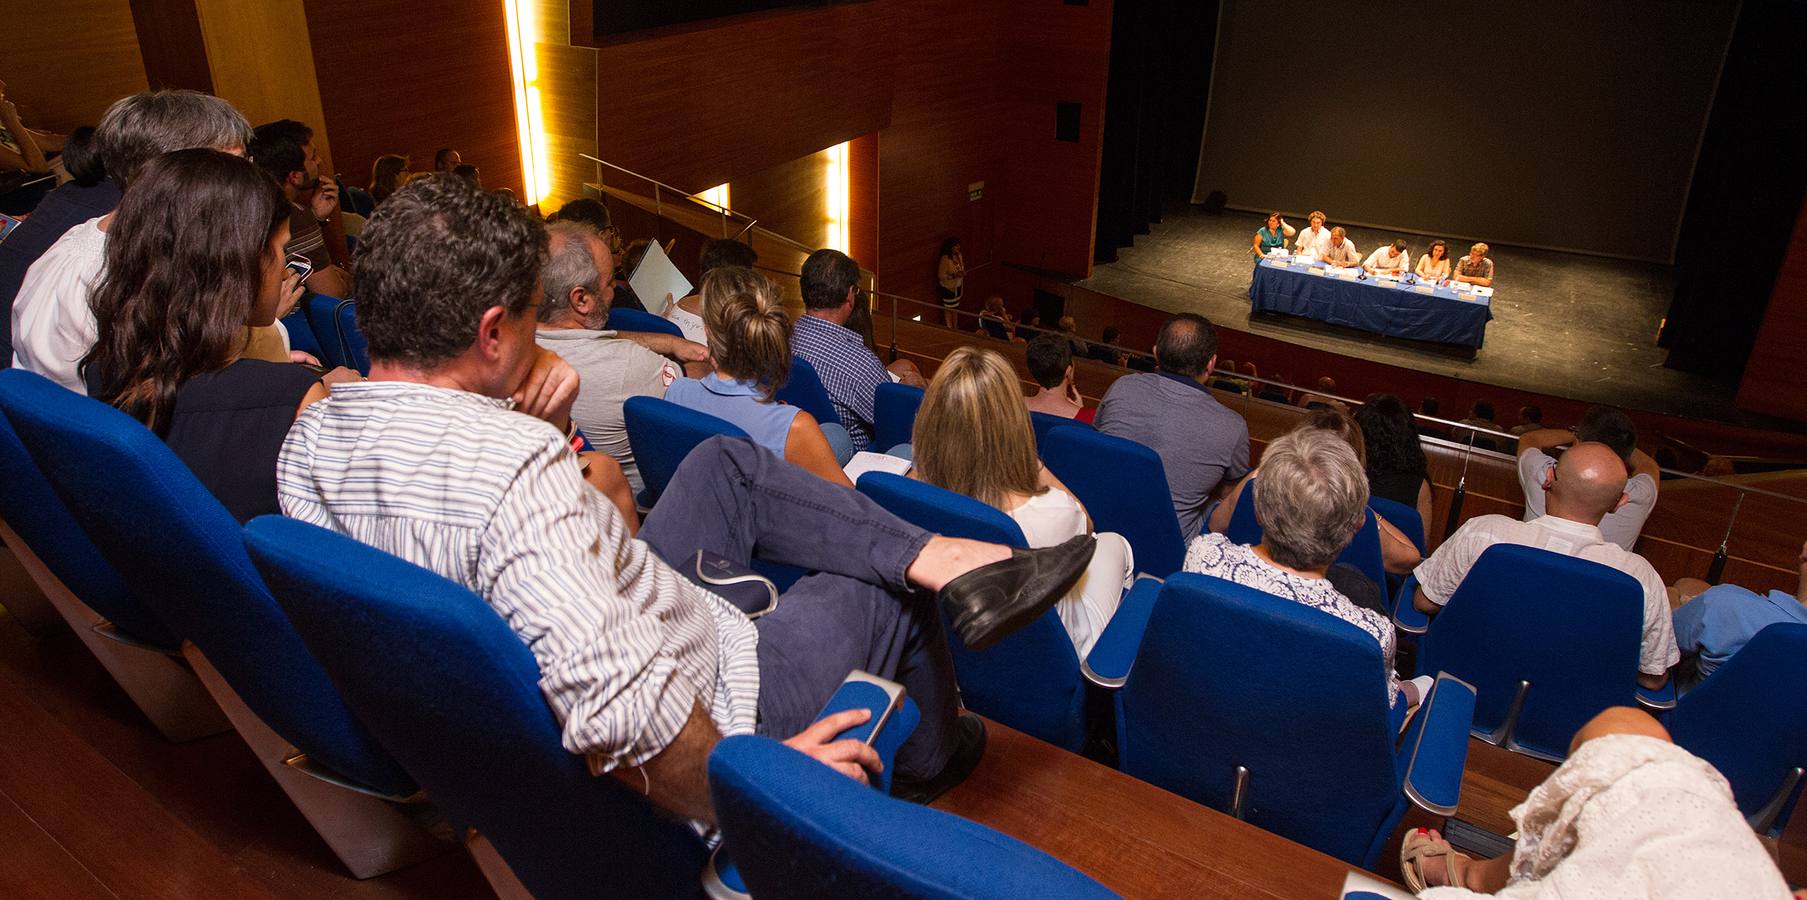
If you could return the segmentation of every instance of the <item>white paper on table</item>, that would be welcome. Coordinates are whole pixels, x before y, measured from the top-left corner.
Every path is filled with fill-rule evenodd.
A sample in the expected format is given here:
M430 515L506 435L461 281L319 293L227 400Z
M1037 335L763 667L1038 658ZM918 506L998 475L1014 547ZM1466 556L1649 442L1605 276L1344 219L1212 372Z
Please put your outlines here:
M1286 258L1276 258L1270 262L1274 267L1291 268L1291 264Z
M1336 277L1353 280L1360 274L1360 270L1353 268L1339 268L1335 271Z
M1329 274L1326 269L1322 267L1314 267L1309 270L1311 274L1322 276Z
M675 266L658 243L650 242L639 264L629 279L629 284L637 297L643 298L644 303L661 303L668 293L674 301L689 296L693 286Z
M912 461L883 453L867 451L859 451L844 467L844 471L849 479L857 484L859 478L863 473L875 471L903 475L908 473L912 467Z
M1402 285L1395 279L1382 277L1376 280L1376 285L1385 288L1397 288Z
M1488 286L1475 287L1475 293L1479 296L1485 298L1490 298L1494 292L1492 287Z

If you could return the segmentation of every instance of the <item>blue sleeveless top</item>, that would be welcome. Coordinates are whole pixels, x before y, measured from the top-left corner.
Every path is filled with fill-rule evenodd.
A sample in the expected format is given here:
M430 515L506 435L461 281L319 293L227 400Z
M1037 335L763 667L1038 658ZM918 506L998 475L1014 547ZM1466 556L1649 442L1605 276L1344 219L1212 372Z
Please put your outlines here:
M666 389L665 400L721 418L745 430L754 442L780 456L784 455L790 428L799 408L779 403L763 401L758 387L754 382L731 380L712 373L701 379L679 378Z

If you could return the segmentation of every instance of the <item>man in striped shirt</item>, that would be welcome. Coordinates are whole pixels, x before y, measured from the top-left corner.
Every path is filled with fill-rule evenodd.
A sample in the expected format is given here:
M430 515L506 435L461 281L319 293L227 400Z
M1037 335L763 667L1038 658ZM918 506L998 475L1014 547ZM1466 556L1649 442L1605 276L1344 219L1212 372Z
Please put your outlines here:
M578 378L568 364L533 343L545 228L509 202L456 179L417 180L387 199L364 231L356 287L372 360L371 381L346 385L297 420L278 462L279 494L285 514L341 532L430 569L482 595L533 651L566 747L671 811L705 823L713 819L705 777L706 756L721 734L764 732L860 780L878 761L869 746L833 737L868 717L863 710L810 722L850 669L860 668L904 683L923 711L922 723L897 756L897 786L931 795L966 776L983 750L983 731L975 717L961 716L932 590L970 644L983 644L1047 609L1084 570L1091 542L1033 553L930 535L887 514L862 495L829 484L744 441L712 438L687 457L636 540L622 514L584 481L564 435ZM674 569L704 549L744 563L757 545L763 558L811 569L758 623Z

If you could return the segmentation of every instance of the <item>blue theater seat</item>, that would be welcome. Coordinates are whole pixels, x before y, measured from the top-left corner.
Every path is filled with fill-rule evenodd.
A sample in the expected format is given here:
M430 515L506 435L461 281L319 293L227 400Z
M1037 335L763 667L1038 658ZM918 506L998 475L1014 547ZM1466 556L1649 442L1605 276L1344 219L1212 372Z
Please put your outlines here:
M653 506L686 456L699 444L715 435L748 438L744 430L720 418L661 399L648 396L634 396L624 402L624 418L630 445L645 486L638 499L640 506L649 508Z
M540 670L528 647L480 597L442 577L346 537L291 519L264 515L245 527L244 541L280 604L357 715L459 829L476 828L528 893L539 898L694 896L705 857L702 841L686 825L656 811L643 796L613 778L592 776L584 759L562 747L560 729L539 688Z
M898 445L911 442L915 417L925 394L924 389L898 383L887 382L876 386L874 401L874 436L871 449L882 452Z
M1034 431L1038 454L1045 441L1047 434L1056 428L1069 426L1092 429L1092 425L1078 420L1031 410L1030 415L1032 427Z
M1181 569L1186 551L1161 460L1154 451L1139 443L1074 425L1050 429L1040 448L1041 458L1049 470L1076 495L1092 517L1095 531L1120 533L1131 545L1138 570L1160 578Z
M959 817L891 798L872 790L769 738L737 735L720 741L708 760L710 790L726 842L752 895L760 898L901 897L1007 900L1115 897L1112 892L1058 860L1015 839Z
M660 316L639 310L624 308L611 308L606 323L606 329L617 331L666 334L683 338L682 330L674 323Z
M154 613L184 644L183 651L204 685L263 765L353 874L365 878L423 859L445 849L397 807L419 791L411 778L354 717L267 590L246 553L240 527L173 452L141 424L105 404L75 394L35 374L10 369L0 375L0 401L17 434L86 535Z
M813 366L801 356L792 355L790 373L785 385L776 392L775 398L808 413L816 419L819 424L841 424L841 420L834 408L830 397Z
M342 299L319 293L309 293L301 303L306 320L319 344L321 361L329 368L343 366L367 375L370 367L367 343L356 323L356 304L354 300Z
M1364 514L1363 524L1333 562L1352 566L1370 578L1383 593L1387 592L1388 580L1382 559L1381 538L1374 508L1370 505ZM1259 477L1251 477L1241 491L1230 522L1225 531L1225 537L1239 544L1253 545L1261 542L1263 531L1255 513L1255 488ZM1414 512L1411 519L1417 520Z
M1117 695L1120 766L1124 772L1356 865L1372 869L1409 802L1442 816L1456 811L1474 705L1473 688L1448 675L1440 675L1429 699L1399 737L1402 708L1389 710L1383 657L1375 639L1355 626L1302 604L1209 576L1181 572L1167 580L1146 619L1138 650Z
M1603 565L1521 545L1497 544L1486 549L1420 639L1418 674L1450 673L1473 685L1478 693L1474 722L1476 736L1517 752L1552 761L1564 760L1574 732L1604 709L1636 702L1644 603L1641 585L1630 576ZM1411 606L1410 596L1402 592L1397 616Z

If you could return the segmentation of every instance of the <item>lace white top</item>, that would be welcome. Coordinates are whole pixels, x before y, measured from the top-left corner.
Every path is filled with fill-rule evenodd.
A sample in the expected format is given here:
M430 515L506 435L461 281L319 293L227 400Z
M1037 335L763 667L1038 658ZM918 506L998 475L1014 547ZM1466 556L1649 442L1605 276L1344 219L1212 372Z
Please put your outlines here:
M1507 888L1489 896L1458 888L1430 888L1419 895L1427 900L1450 900L1486 896L1524 900L1581 900L1585 898L1787 898L1791 896L1782 876L1737 809L1728 783L1711 765L1669 742L1638 735L1608 735L1587 742L1510 813L1520 830Z

